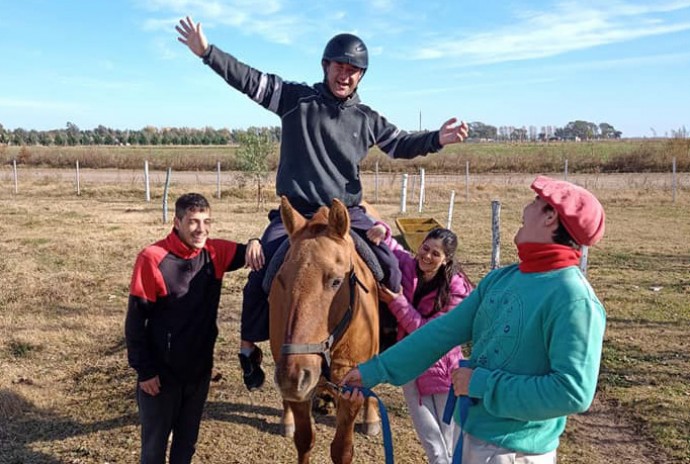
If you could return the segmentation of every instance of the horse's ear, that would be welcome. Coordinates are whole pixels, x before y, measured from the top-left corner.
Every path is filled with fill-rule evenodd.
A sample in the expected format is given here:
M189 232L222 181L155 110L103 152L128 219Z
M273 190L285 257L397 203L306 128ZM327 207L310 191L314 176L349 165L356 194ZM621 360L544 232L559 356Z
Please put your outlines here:
M289 236L292 237L295 232L303 228L306 223L306 219L298 212L293 208L286 196L282 196L280 210L281 218L284 225Z
M343 238L349 234L350 224L350 220L347 208L345 206L339 199L333 199L329 214L329 229L335 234Z

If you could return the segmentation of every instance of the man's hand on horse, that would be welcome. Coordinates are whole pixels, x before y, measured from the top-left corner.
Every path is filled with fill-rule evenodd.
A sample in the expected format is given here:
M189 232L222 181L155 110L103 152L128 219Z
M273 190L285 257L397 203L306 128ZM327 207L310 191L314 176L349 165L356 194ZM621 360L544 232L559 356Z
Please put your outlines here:
M377 224L368 229L366 234L368 239L375 245L379 245L386 237L386 229L382 224Z
M265 265L265 260L261 243L260 239L250 239L247 244L245 255L245 267L247 267L254 271L261 269Z

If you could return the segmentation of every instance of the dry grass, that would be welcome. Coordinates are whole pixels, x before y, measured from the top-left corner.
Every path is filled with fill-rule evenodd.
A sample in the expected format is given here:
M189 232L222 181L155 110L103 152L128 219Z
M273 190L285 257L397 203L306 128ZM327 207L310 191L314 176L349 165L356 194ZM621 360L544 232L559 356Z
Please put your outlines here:
M11 177L0 173L0 365L0 463L129 463L137 461L138 435L136 408L133 396L135 377L126 364L122 326L127 303L129 277L135 255L143 246L165 235L171 226L161 224L160 183L154 183L153 203L145 204L139 181L126 172L115 179L101 178L98 184L84 179L81 198L74 194L73 178L57 170L41 176L24 175L19 194L14 196ZM690 350L685 337L690 327L688 299L690 292L690 192L684 188L673 205L667 187L641 180L610 183L603 177L596 182L591 178L580 179L593 185L609 213L606 239L590 253L589 277L608 310L608 328L596 411L571 420L561 451L561 463L648 462L690 462ZM295 462L292 443L278 434L279 398L273 387L249 396L243 388L236 360L241 292L247 271L239 271L226 276L220 312L220 338L217 347L217 368L223 378L213 384L203 424L196 463L232 463ZM489 269L491 199L502 200L502 264L516 259L511 242L524 203L532 196L521 176L493 176L472 184L470 202L464 202L464 185L431 184L425 213L446 223L449 189L458 190L453 227L460 234L462 258L469 276L478 281ZM252 193L229 184L223 185L223 200L213 200L216 184L180 175L172 186L171 199L186 191L201 191L213 201L214 235L242 241L259 234L266 224L265 211L257 212ZM392 387L377 388L390 411L394 432L396 463L423 462L423 454L415 437L399 390ZM381 439L356 436L357 462L383 462ZM326 462L334 418L320 415L314 462ZM379 212L390 222L398 214L397 181L380 190ZM409 210L416 211L416 198L411 195Z
M424 168L430 173L463 172L468 162L473 173L550 172L562 171L566 159L571 173L656 172L667 172L671 169L672 159L676 158L678 171L690 171L690 139L674 138L670 139L629 139L613 141L525 143L466 143L448 146L437 155L416 158L412 160L392 160L376 148L362 163L362 172L373 172L378 161L381 172L404 172ZM12 146L0 145L0 164L11 164L13 160L24 166L63 168L74 167L77 160L82 168L94 168L139 169L147 159L152 169L164 169L169 167L177 171L214 171L219 161L224 171L240 169L235 146L81 146L68 147L48 146ZM268 157L269 170L275 170L278 162L278 152Z

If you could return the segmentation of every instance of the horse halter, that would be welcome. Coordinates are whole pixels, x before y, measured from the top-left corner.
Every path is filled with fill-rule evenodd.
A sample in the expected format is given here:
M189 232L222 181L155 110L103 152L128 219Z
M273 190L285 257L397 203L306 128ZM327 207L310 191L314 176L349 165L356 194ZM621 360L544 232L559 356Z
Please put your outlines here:
M331 350L346 330L352 318L356 292L356 286L359 285L367 294L369 291L359 279L356 274L353 266L350 271L349 282L350 291L348 308L340 321L326 339L319 343L309 344L283 344L281 347L281 355L298 354L318 354L323 357L322 370L322 375L330 381Z

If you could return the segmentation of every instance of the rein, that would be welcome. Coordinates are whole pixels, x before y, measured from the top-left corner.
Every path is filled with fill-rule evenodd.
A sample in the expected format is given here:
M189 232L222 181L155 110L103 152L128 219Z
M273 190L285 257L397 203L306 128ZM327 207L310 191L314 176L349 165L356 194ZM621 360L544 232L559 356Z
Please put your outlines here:
M380 415L383 437L384 454L385 458L385 464L394 464L394 459L392 434L387 410L383 402L371 389L362 386L356 387L345 385L341 387L335 385L336 389L342 393L347 392L352 392L356 389L360 391L365 398L373 398L377 401Z
M310 344L282 344L281 349L281 355L296 354L320 354L323 358L322 373L327 380L330 380L331 350L343 334L351 322L356 294L356 286L361 287L367 294L369 291L359 279L356 274L353 266L350 272L349 281L350 292L349 305L342 318L328 337L320 343Z

